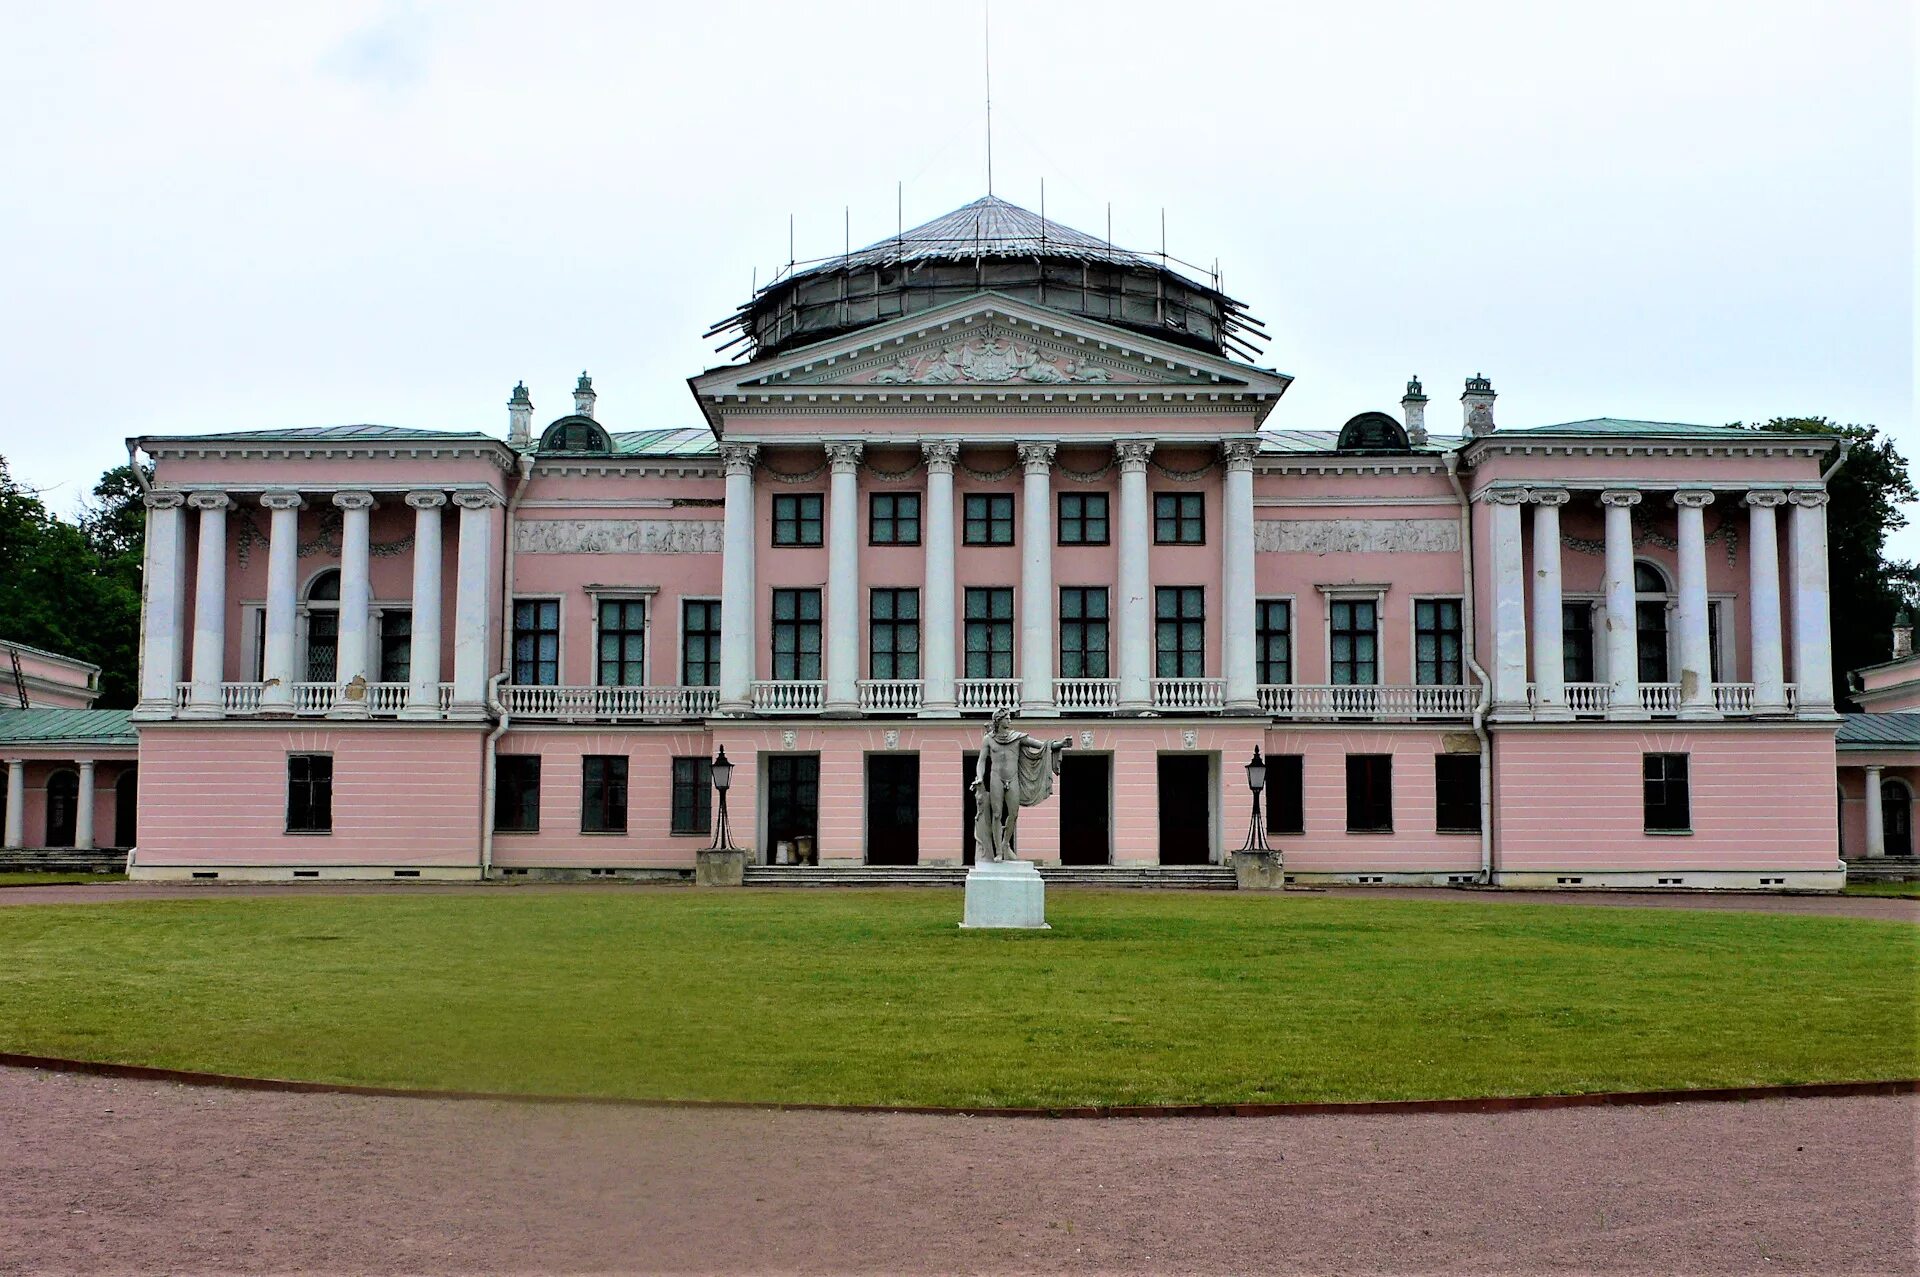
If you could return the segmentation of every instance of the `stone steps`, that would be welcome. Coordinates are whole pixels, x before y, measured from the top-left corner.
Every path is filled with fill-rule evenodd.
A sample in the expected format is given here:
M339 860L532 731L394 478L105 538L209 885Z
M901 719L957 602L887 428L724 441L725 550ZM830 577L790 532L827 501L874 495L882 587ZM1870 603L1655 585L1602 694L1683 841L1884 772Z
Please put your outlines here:
M745 886L818 887L963 887L966 881L966 866L778 866L748 865L745 870ZM1226 890L1236 889L1236 875L1230 866L1209 865L1201 866L1039 866L1043 881L1052 886Z
M1884 857L1864 857L1849 859L1845 862L1849 881L1920 881L1920 856L1900 857L1888 856Z
M83 851L68 848L0 850L0 873L11 872L121 872L125 869L127 854L124 850L106 849Z

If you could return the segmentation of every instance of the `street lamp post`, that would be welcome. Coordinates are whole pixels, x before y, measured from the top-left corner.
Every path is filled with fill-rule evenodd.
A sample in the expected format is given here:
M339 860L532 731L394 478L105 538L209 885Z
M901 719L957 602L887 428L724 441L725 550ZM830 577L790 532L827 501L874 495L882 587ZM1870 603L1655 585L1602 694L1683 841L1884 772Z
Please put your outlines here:
M719 814L712 850L736 851L731 836L727 800L734 764L726 757L724 745L720 745L711 766L712 782L719 798Z
M1246 842L1241 850L1246 852L1265 851L1270 850L1264 831L1264 826L1261 817L1261 796L1266 780L1266 764L1262 756L1260 748L1256 746L1252 759L1246 766L1247 779L1252 798L1250 823Z

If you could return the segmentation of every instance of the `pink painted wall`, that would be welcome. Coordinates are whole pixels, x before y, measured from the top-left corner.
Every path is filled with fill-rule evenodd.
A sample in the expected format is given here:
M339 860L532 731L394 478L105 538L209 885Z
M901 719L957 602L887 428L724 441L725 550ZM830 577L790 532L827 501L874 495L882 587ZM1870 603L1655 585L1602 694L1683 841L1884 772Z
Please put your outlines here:
M1437 832L1434 759L1445 752L1445 732L1435 729L1391 729L1357 726L1349 728L1275 728L1265 733L1264 747L1268 756L1302 755L1305 833L1269 835L1271 843L1282 852L1287 870L1312 873L1472 873L1480 867L1480 839L1476 833ZM1392 756L1392 833L1347 833L1346 759L1349 754L1384 754ZM1243 774L1234 778L1244 793ZM1245 826L1243 813L1235 831Z
M29 685L28 700L31 708L89 708L98 697L98 671L89 664L0 641L0 707L20 707L12 675L15 668Z
M1022 412L1017 402L1010 403L1004 415L944 412L938 403L900 413L878 413L850 419L832 391L817 394L821 411L788 414L771 412L733 413L721 407L724 437L730 442L783 442L824 438L880 440L1005 439L1008 445L1058 430L1058 417ZM1251 434L1261 405L1246 403L1218 413L1190 413L1171 410L1145 415L1073 411L1073 430L1087 437L1104 439L1149 437L1166 441L1183 437L1211 443L1223 436ZM1022 393L1032 405L1043 405L1055 396L1040 389ZM927 391L896 392L902 400L924 398ZM802 398L818 388L795 388ZM981 397L998 393L982 389Z
M89 752L97 760L94 811L94 841L96 848L127 847L116 820L116 786L124 774L137 772L133 749ZM38 751L25 767L25 792L19 799L25 803L25 847L40 848L48 846L47 786L57 772L76 772L72 759L46 756L49 751ZM8 770L0 765L0 792L6 791ZM0 811L9 810L17 797L7 792ZM27 751L8 746L6 757L23 757Z

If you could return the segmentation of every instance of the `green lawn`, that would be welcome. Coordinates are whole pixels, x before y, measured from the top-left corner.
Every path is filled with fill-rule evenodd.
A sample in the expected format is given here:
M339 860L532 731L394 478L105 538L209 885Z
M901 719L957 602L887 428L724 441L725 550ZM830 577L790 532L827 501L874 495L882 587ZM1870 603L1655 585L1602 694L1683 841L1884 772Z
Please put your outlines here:
M958 891L609 891L602 893L503 893L171 901L0 909L0 1049L240 1073L402 1086L737 1100L972 1105L1348 1100L1737 1085L1916 1075L1916 927L1893 922L1735 912L1339 899L1225 893L1052 891L1049 933L961 933Z
M1910 898L1920 898L1920 882L1904 881L1865 881L1846 885L1844 895Z
M0 872L0 887L78 884L127 881L125 873L96 873L80 871L69 872L57 871Z

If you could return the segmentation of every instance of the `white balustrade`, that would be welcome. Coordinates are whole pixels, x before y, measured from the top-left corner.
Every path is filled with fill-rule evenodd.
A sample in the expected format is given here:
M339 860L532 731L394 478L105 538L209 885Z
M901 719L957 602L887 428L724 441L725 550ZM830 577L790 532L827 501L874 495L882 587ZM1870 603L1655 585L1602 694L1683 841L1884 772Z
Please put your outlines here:
M395 714L405 707L409 688L409 683L382 682L367 684L364 702L369 713L386 715Z
M917 679L901 679L889 680L867 679L859 682L859 706L862 711L873 713L914 713L920 709L922 698L922 681Z
M1714 688L1715 708L1722 714L1751 715L1755 710L1756 685L1751 683L1715 683Z
M1224 706L1225 680L1216 678L1155 678L1152 683L1153 707L1158 710L1185 712L1217 712Z
M1002 709L1017 713L1021 704L1022 681L1017 678L1000 678L990 679L969 678L956 680L956 699L959 709L964 712L991 712Z
M259 711L265 684L257 682L240 683L223 683L221 687L221 699L223 712L230 714L252 714Z
M1678 683L1641 683L1640 688L1642 706L1647 712L1659 714L1674 714L1678 712L1680 701L1680 687Z
M1112 678L1066 678L1054 680L1054 690L1057 707L1062 712L1110 712L1116 708L1118 681Z
M1281 718L1306 719L1433 718L1463 719L1472 715L1477 689L1461 685L1283 685L1262 685L1257 692L1262 711Z
M332 708L337 694L337 686L332 683L294 683L293 688L293 709L296 714L324 714Z
M819 680L756 680L751 684L752 706L756 712L777 714L798 713L819 713L824 707L824 682Z
M508 685L501 689L500 700L510 717L580 721L631 719L680 719L708 717L717 711L718 691L716 687Z
M1605 714L1611 703L1612 684L1608 683L1567 683L1564 688L1566 705L1574 714Z

